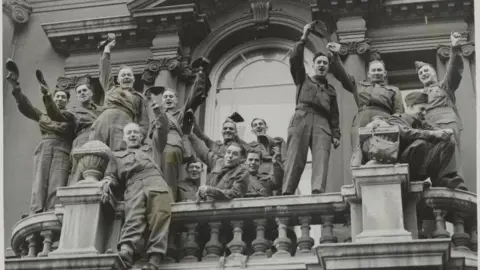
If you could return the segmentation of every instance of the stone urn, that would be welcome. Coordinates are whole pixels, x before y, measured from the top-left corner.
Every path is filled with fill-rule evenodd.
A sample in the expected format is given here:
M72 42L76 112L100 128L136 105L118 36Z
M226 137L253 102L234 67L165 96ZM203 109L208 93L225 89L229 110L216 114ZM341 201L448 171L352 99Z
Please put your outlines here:
M82 173L84 179L80 181L76 184L80 185L92 183L96 183L102 179L110 159L112 156L112 151L107 145L100 141L89 141L79 148L72 149L72 155L74 162L77 166L78 171Z

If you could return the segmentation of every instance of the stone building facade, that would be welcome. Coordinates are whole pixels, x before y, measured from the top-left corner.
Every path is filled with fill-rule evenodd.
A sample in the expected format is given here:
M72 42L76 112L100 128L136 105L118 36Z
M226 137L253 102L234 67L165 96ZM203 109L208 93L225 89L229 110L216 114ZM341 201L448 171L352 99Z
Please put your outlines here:
M462 50L464 65L463 77L456 95L459 113L463 121L461 152L466 185L471 190L476 190L476 139L475 126L476 121L475 36L472 0L422 1L376 0L94 0L4 0L3 57L14 59L23 73L19 80L25 92L36 105L41 105L41 94L33 74L40 68L49 83L66 83L74 77L90 74L98 89L98 42L115 32L117 43L112 59L114 74L122 64L132 66L137 78L135 88L140 91L151 85L166 86L177 89L180 101L185 101L193 77L189 62L201 56L209 58L212 63L211 80L213 85L204 106L199 111L197 117L203 130L213 139L220 139L220 127L225 117L237 110L243 115L247 124L242 135L247 142L252 140L248 125L254 117L264 117L269 124L269 133L286 138L289 118L294 109L294 86L289 73L288 57L305 24L315 19L322 20L332 32L330 39L342 43L341 56L347 69L358 79L366 78L366 67L370 54L375 51L380 53L388 71L389 83L402 89L402 95L422 88L415 71L414 60L435 64L440 78L445 72L450 32L455 31L464 33ZM352 184L350 133L351 123L357 109L351 94L342 89L341 84L329 75L329 81L337 89L342 135L341 146L331 154L327 191L335 194L317 197L308 195L309 186L301 186L299 201L288 206L288 212L297 211L295 225L302 226L301 235L308 238L308 229L310 224L323 224L321 243L332 243L333 226L351 219L343 186ZM5 207L6 247L11 245L8 233L28 207L32 174L32 155L40 135L36 124L22 118L9 91L4 93ZM280 233L285 233L289 218L279 214L283 211L274 207L284 204L279 197L263 202L249 201L245 204L236 203L220 205L219 218L232 218L227 209L237 209L241 215L253 215L255 221L246 228L242 222L232 222L233 238L241 242L242 228L253 233L267 226L259 213L266 204L272 207ZM301 247L296 255L306 250L307 257L295 256L293 260L285 259L280 251L288 252L279 239L278 262L248 261L249 269L276 269L277 264L284 264L285 269L319 269L322 260L326 269L354 269L329 267L325 260L308 252L313 247L308 240L301 243L299 234L297 241ZM196 210L189 205L178 205L173 208L178 214L178 221L187 226L186 232L178 237L188 237L193 244L198 223L193 222L196 216L208 215L209 210ZM183 265L168 264L165 269L193 269L191 264L199 254L200 246L193 245L187 252ZM314 37L307 43L306 66L311 66L310 60L315 52L326 51L324 39ZM203 234L218 235L219 225L209 219ZM240 258L226 263L226 268L242 266L245 262ZM211 269L219 262L206 260L199 269ZM307 166L302 178L310 178L311 169ZM433 246L441 250L444 243L437 242ZM449 257L439 250L439 258ZM472 198L465 195L464 200L470 203ZM242 254L233 247L232 254Z

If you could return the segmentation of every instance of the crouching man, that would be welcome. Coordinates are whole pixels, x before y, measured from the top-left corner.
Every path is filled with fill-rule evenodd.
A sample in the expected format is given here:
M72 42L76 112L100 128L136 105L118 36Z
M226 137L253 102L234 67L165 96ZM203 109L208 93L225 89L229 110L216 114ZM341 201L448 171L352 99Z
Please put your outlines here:
M399 163L409 163L410 177L413 181L420 181L430 177L433 187L443 187L467 190L463 183L463 179L459 176L457 171L453 171L447 167L454 154L455 148L455 142L452 137L454 131L450 129L438 129L423 121L426 113L426 109L428 102L428 95L421 92L414 92L409 94L404 98L407 105L405 114L396 114L386 117L380 116L376 116L369 126L381 126L385 124L398 126L400 130L400 149Z
M203 141L193 134L189 134L189 138L197 155L211 170L210 174L207 178L207 185L200 186L197 193L197 200L228 200L242 197L246 194L248 186L249 173L243 162L246 152L242 145L236 142L233 142L228 146L224 157L215 154L207 147Z
M171 191L164 179L160 170L153 160L151 145L142 145L143 137L139 124L129 123L124 128L124 140L127 146L127 150L115 151L104 178L104 187L119 188L124 191L125 209L125 221L121 231L120 241L118 243L119 255L129 268L133 263L133 255L137 244L142 238L144 231L148 231L148 238L144 240L149 262L141 270L158 270L160 262L166 253L169 227L171 219L171 204L173 200ZM157 117L156 130L157 134L154 138L158 140L157 145L165 146L169 129L168 120L164 113L158 114L160 109L155 102L153 108Z

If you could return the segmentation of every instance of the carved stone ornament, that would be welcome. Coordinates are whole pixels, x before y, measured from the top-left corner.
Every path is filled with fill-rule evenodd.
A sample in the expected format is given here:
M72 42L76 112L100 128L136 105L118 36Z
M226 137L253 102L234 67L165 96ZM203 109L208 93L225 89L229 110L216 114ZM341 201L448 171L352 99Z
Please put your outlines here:
M444 45L439 45L437 48L437 54L440 58L441 60L445 61L449 59L450 55L450 46Z
M3 6L8 13L8 14L15 23L22 24L28 22L30 15L32 12L32 8L29 3L25 0L5 0Z
M85 76L81 76L77 77L78 76L70 77L58 77L57 80L56 88L60 90L67 90L67 91L75 89L78 85L85 84L89 85L91 81L91 76L89 75L83 75Z
M75 162L78 162L78 170L82 172L85 180L80 181L79 184L83 181L93 181L95 182L101 180L109 162L110 158L113 155L109 147L100 141L89 141L81 147L72 150L72 156Z
M340 43L341 45L339 53L342 56L346 56L349 54L357 54L362 55L369 51L370 49L370 39L366 39L362 41L354 41L346 43Z
M153 85L158 74L162 70L167 70L176 73L178 73L181 65L180 61L180 57L175 57L173 58L151 59L147 59L147 67L144 71L142 75L142 79L145 85Z
M475 48L475 44L472 42L468 42L466 43L461 45L461 51L463 56L469 59L470 59L474 56ZM446 61L450 58L450 54L451 46L445 45L439 45L437 48L437 54L440 58L442 61Z
M475 49L475 44L473 42L469 42L461 46L462 54L463 56L469 59L472 59L474 57Z
M250 10L253 15L255 28L258 30L264 30L268 28L269 19L270 11L272 10L272 6L270 1L260 0L256 0L258 1L251 1L250 4Z

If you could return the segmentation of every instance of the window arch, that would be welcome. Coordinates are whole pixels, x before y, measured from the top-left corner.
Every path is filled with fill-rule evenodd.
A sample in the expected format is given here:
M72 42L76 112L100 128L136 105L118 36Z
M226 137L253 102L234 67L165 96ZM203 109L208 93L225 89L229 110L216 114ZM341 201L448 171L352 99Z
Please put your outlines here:
M211 77L213 85L207 101L205 125L205 131L214 139L221 139L221 126L226 117L237 110L245 119L245 125L240 125L239 134L247 143L256 139L250 131L250 123L253 118L258 117L265 118L269 126L269 134L286 138L288 123L295 106L295 86L290 74L289 57L293 48L293 42L288 40L268 38L246 43L236 47L224 55L213 68ZM305 55L306 65L308 67L313 54L306 49Z

